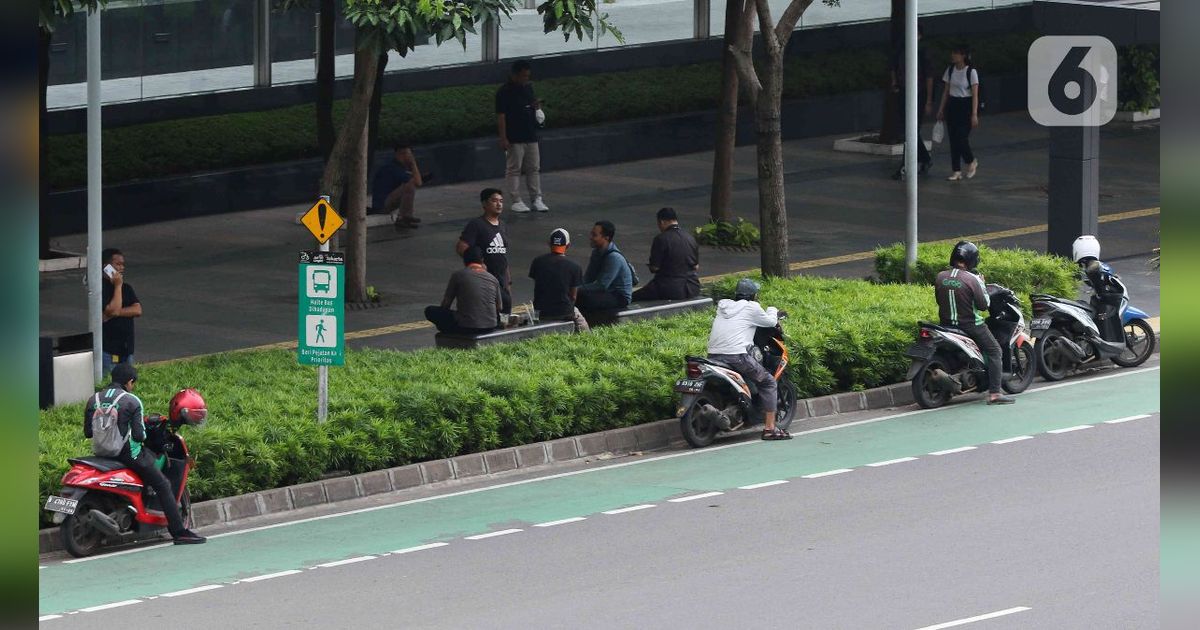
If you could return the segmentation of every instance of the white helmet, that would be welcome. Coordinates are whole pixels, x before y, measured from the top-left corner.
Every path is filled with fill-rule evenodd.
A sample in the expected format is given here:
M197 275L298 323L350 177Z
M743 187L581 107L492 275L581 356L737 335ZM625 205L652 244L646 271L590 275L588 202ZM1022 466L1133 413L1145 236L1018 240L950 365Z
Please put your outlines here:
M1077 238L1072 245L1072 256L1075 262L1079 263L1088 258L1099 259L1101 251L1099 242L1094 235L1084 235Z

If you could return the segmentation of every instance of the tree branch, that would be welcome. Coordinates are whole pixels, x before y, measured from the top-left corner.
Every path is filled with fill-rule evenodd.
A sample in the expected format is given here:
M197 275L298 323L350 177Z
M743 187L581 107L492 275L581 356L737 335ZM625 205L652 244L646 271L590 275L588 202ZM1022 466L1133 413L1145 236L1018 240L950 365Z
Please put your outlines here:
M757 7L760 33L763 35L762 39L768 55L773 58L779 55L781 51L780 44L778 38L774 36L774 23L771 17L769 5L767 0L754 0ZM801 0L793 0L795 2Z
M808 7L812 4L813 0L792 0L780 19L779 23L775 28L775 36L780 43L786 42L795 28L796 24Z
M755 70L751 56L748 52L740 49L734 46L729 46L728 49L733 56L740 80L747 85L749 94L752 101L756 100L758 95L762 91L762 86Z

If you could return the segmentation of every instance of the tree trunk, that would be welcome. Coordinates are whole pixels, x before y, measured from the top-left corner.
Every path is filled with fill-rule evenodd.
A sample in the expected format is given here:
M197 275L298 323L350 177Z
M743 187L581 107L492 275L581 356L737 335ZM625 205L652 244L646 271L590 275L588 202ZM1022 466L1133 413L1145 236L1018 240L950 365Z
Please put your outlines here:
M383 90L383 80L389 56L385 53L380 56L376 72L376 79L368 121L368 130L366 167L368 175L373 171L374 158L379 148L380 122Z
M365 124L358 135L360 140L352 150L349 157L347 202L348 218L347 232L346 301L354 303L367 302L366 286L367 227L366 222L368 130Z
M325 160L329 159L335 140L335 131L333 119L334 86L335 78L335 44L336 0L320 0L317 57L318 64L316 82L317 93L316 102L317 127L318 141L322 156Z
M731 203L733 172L733 161L736 138L739 83L734 54L730 48L739 45L740 21L744 1L726 0L724 43L722 66L721 92L719 100L710 207L711 221L732 221Z
M898 94L891 89L891 80L892 66L885 69L884 80L884 98L883 119L880 126L880 144L894 144L903 141L903 111ZM891 48L888 56L889 64L896 63L903 63L904 27L905 15L905 0L891 0L890 35L890 42Z
M783 169L781 126L781 105L783 74L783 51L781 46L778 54L768 55L760 79L763 86L756 103L757 166L758 175L761 243L761 268L764 276L787 277L789 273L788 234Z
M46 259L50 258L49 225L52 219L49 212L48 155L47 108L48 79L50 58L51 34L39 27L39 131L39 259Z

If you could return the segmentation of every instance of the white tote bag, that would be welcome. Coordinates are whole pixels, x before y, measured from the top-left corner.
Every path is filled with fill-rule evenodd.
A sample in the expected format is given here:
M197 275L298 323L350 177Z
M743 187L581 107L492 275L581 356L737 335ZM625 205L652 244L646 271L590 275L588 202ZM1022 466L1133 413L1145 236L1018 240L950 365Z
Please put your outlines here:
M937 121L932 130L932 141L935 143L940 143L943 141L945 134L945 125L944 121Z

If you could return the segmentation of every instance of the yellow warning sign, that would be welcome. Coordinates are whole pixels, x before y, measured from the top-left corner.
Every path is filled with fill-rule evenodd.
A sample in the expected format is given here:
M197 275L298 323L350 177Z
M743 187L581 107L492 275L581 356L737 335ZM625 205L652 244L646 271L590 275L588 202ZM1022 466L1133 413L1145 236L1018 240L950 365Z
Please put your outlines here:
M344 225L345 221L326 200L321 199L305 213L301 219L302 224L307 227L320 244L324 244Z

